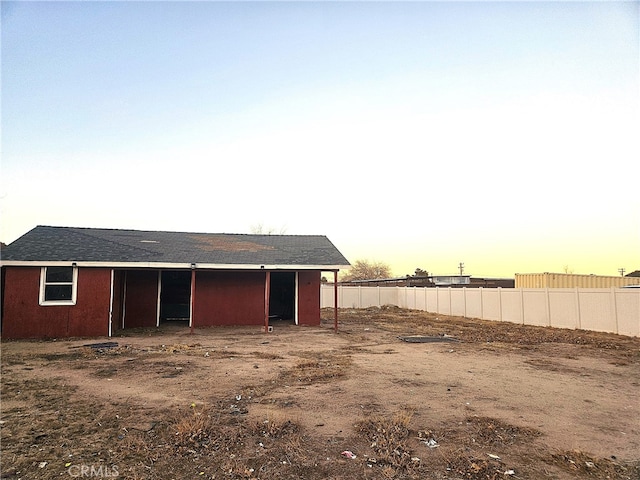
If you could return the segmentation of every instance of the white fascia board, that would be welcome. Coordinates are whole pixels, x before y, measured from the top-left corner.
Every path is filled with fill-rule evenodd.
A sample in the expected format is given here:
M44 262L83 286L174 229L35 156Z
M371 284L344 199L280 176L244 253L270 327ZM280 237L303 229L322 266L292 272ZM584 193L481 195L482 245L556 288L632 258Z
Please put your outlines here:
M81 261L1 261L0 266L40 267L55 266L71 266L97 268L130 269L185 269L190 270L192 267L192 263L139 262L105 262ZM243 264L219 264L199 263L195 262L195 269L202 270L313 270L328 271L346 269L350 267L347 265L297 265Z

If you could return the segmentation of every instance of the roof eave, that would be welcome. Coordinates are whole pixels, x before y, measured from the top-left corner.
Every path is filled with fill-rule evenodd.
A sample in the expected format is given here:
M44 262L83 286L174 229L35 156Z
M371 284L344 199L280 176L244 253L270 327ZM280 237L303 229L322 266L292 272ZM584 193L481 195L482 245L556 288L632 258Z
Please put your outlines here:
M193 268L201 270L314 270L329 271L347 269L350 265L324 265L316 264L312 265L264 264L224 264L202 263L195 262L191 263L171 262L113 262L91 261L25 261L9 260L7 261L0 261L0 266L38 267L57 266L73 266L89 268L139 269L191 269Z

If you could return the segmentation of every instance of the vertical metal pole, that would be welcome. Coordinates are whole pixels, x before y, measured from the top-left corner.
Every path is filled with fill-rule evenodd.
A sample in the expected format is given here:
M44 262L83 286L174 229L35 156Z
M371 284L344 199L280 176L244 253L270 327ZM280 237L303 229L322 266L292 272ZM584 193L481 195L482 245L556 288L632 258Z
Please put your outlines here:
M336 269L334 272L334 331L337 332L338 330L338 276L338 272Z
M269 309L270 287L270 271L266 271L265 282L265 300L264 323L264 332L268 334L269 328Z
M190 288L191 286L190 299L190 333L193 334L194 332L195 316L194 318L195 295L195 285L196 277L195 272L196 274L195 268L192 268L191 273L191 283Z

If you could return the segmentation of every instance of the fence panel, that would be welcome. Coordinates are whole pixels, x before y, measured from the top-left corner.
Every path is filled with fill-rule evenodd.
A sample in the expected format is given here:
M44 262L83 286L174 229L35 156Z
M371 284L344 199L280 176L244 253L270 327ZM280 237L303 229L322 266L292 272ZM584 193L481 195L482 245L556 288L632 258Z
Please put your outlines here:
M616 331L616 322L612 314L614 310L614 297L610 289L595 289L581 289L580 294L580 328L588 330L599 331Z
M426 311L431 312L435 312L439 313L438 308L438 290L440 289L434 288L425 288L426 292L425 291L426 299Z
M500 293L501 289L493 288L489 289L481 288L482 305L483 313L483 319L498 321L501 320L501 314Z
M632 336L640 336L640 292L634 291L639 289L619 289L615 291L616 297L616 309L618 321L617 329L620 334Z
M360 300L360 287L340 286L338 294L338 303L341 308L364 308Z
M579 324L577 303L576 290L572 288L554 288L548 290L550 319L550 325L561 328L577 328Z
M436 288L437 293L438 307L438 313L445 315L451 315L450 292L451 288Z
M548 298L547 289L524 289L523 294L523 300L524 324L538 326L549 326L548 307Z
M439 314L505 321L522 324L563 328L576 328L597 331L618 333L631 336L640 336L640 289L610 288L534 288L516 289L456 288L378 287L338 286L339 305L343 308L366 308L372 306L394 305L404 308L417 309ZM328 284L321 287L321 307L333 307L333 285Z
M501 296L502 321L510 321L508 322L523 324L524 320L523 315L523 294L522 289L501 289Z
M399 306L398 301L398 287L380 287L380 306L387 305L394 305Z
M370 288L364 287L356 287L360 289L359 297L361 308L366 308L379 305L379 287Z
M466 295L466 316L472 318L483 318L482 295L482 289L465 289Z
M415 309L418 310L425 311L427 308L427 297L426 293L428 289L426 288L416 288L415 305Z
M450 293L451 315L458 316L466 316L466 292L467 288L461 288L449 289Z

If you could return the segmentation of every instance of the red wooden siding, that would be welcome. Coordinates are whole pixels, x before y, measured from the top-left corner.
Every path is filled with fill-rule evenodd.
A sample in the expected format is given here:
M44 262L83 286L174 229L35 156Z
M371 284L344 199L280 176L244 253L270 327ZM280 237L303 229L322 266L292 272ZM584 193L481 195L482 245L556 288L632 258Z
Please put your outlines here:
M154 270L126 271L126 280L124 306L124 314L125 318L124 322L125 328L150 327L155 327L157 324L158 278L159 272Z
M196 271L195 302L193 317L194 327L221 325L262 325L264 321L264 302L265 272L219 271Z
M76 305L39 306L40 267L3 267L2 336L6 338L28 338L90 336L109 335L109 313L111 297L111 268L79 268ZM264 325L266 271L207 271L197 270L195 274L195 300L193 319L195 327L226 325ZM124 328L155 327L157 322L158 296L158 270L115 270L114 275L112 313L112 333L120 329L124 318ZM320 325L320 271L298 271L298 324L303 325Z
M108 335L111 273L111 269L79 269L78 277L76 305L59 305L39 306L40 267L6 267L3 304L2 334L3 338L43 338Z
M320 288L321 272L317 271L298 271L298 325L320 325Z

